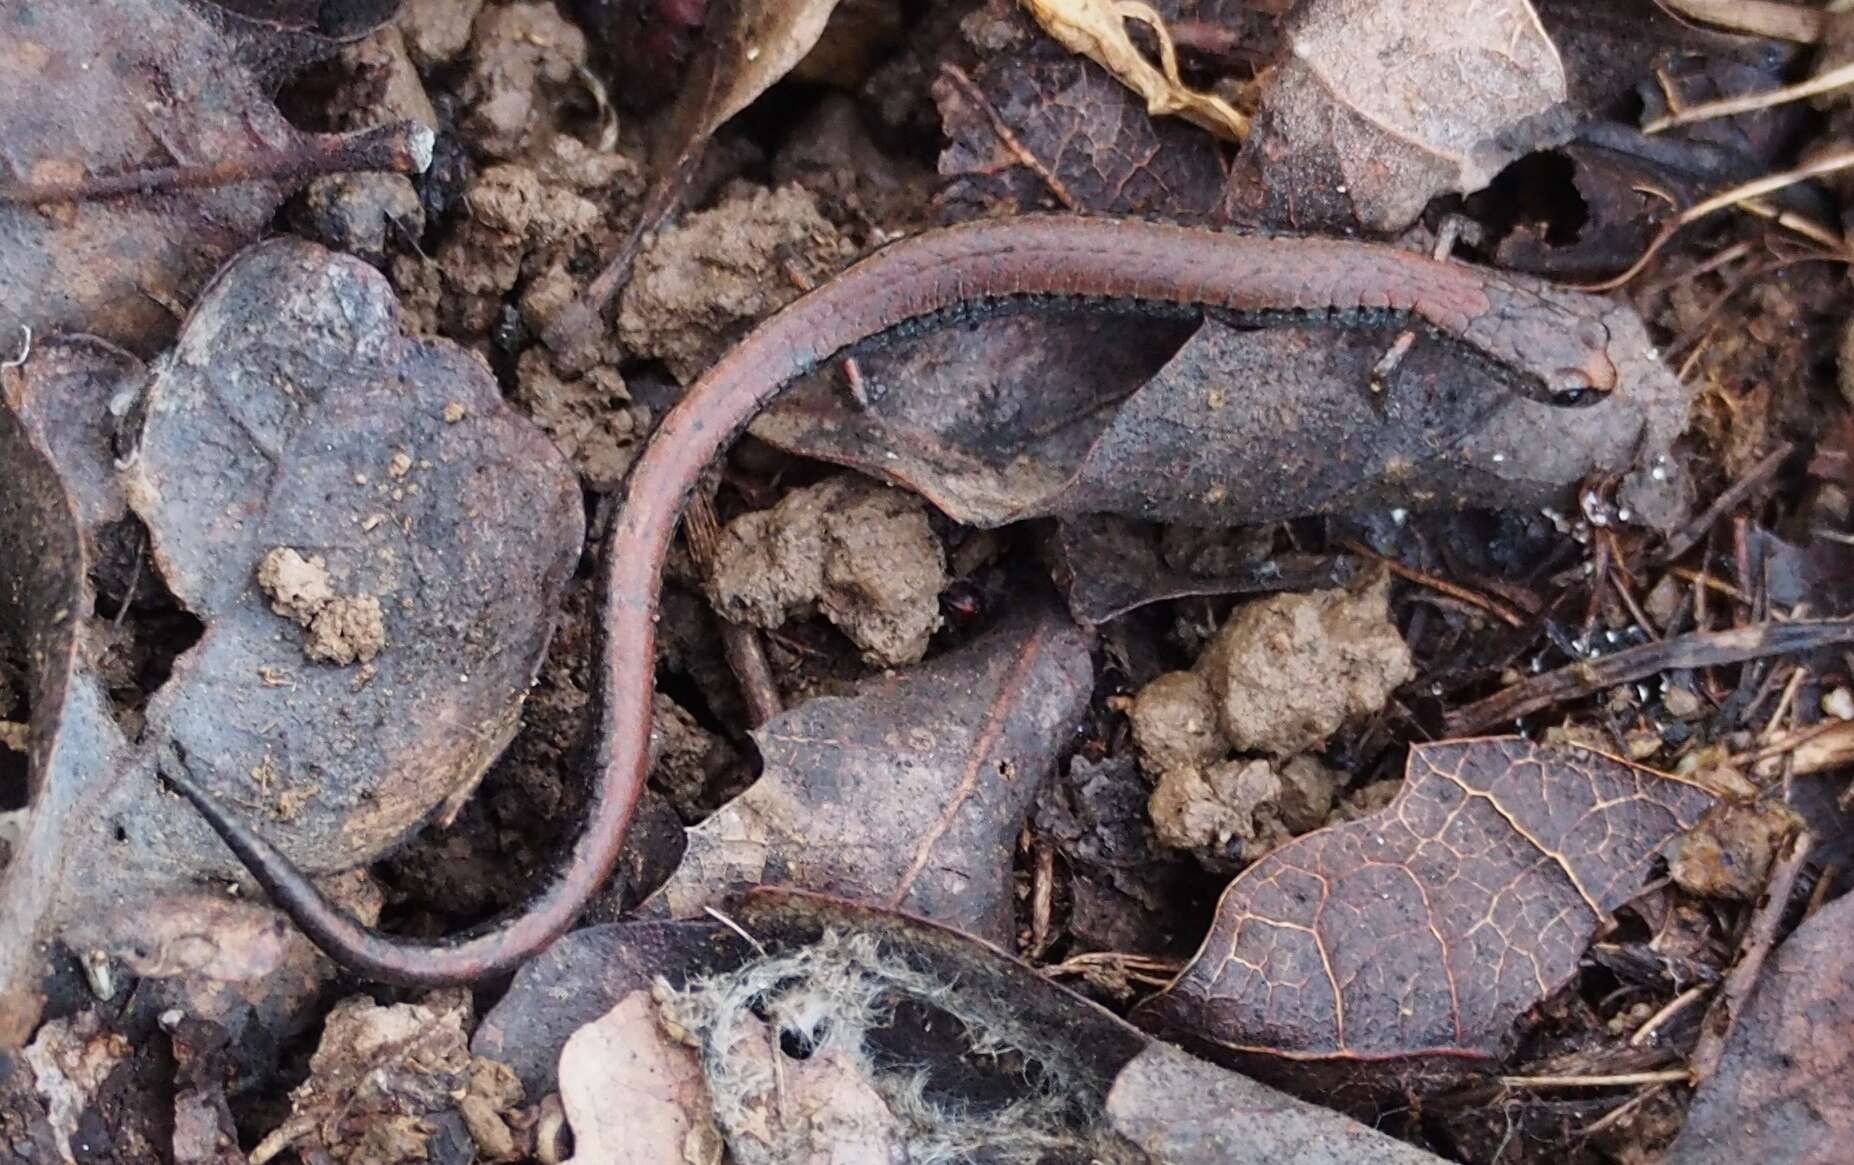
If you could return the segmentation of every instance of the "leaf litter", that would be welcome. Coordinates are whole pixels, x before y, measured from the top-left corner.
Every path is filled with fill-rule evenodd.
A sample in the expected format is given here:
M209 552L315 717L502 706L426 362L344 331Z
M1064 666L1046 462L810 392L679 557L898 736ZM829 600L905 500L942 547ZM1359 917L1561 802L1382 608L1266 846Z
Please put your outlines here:
M1446 345L1389 328L1300 329L1040 313L953 323L837 362L794 393L717 477L715 529L839 546L824 582L747 600L771 573L672 570L659 798L597 917L610 917L674 867L680 813L693 855L670 883L697 920L594 925L529 966L478 1029L470 1054L510 1062L525 1094L456 1077L468 1017L441 996L412 1002L449 1042L334 1124L287 1126L336 1159L519 1155L606 1157L599 1060L650 1048L668 1064L717 1031L704 1101L672 1089L667 1113L747 1154L895 1156L953 1142L918 1097L994 1077L993 1009L887 1031L994 957L945 931L926 942L956 969L929 982L895 919L816 904L803 941L665 1027L664 999L692 999L784 926L721 896L731 882L787 882L898 904L1008 944L1122 1007L1179 973L1138 1015L1199 1008L1181 1029L1196 1045L1464 1160L1609 1160L1695 1145L1768 1096L1772 1121L1742 1133L1802 1145L1835 1132L1832 1072L1742 1077L1779 1032L1791 968L1834 912L1847 831L1835 731L1847 608L1833 565L1842 402L1826 374L1845 307L1821 260L1837 253L1822 189L1783 179L1717 199L1724 188L1797 166L1797 146L1841 115L1757 106L1640 136L1640 122L1793 79L1797 50L1644 14L1627 26L1577 0L1481 6L1451 22L1376 3L1096 5L1133 53L1110 74L1000 0L887 16L860 5L419 3L325 28L302 5L246 6L170 38L209 66L151 98L186 127L71 172L6 175L63 194L13 219L64 243L170 212L181 248L108 273L131 299L78 303L65 322L121 345L52 334L60 278L26 283L0 427L0 530L37 557L0 556L0 927L60 878L61 840L132 849L128 882L168 896L117 960L94 943L108 912L46 913L66 945L11 947L4 1008L7 1043L28 1041L43 992L59 1020L140 973L134 999L168 1010L129 1039L172 1043L185 1091L171 1103L138 1083L72 1092L12 1060L0 1085L43 1146L47 1092L83 1121L171 1111L175 1159L236 1161L285 1129L263 1097L284 1015L330 1022L302 1112L332 1112L346 1028L313 1000L325 965L268 911L196 887L236 872L187 815L110 792L153 787L153 742L183 736L235 801L314 871L353 869L436 815L460 824L338 891L366 917L435 930L505 899L497 853L544 855L572 814L573 737L592 717L583 585L569 590L580 508L558 455L510 420L495 383L559 445L595 497L615 488L652 421L740 330L882 238L944 217L1055 208L1277 230L1398 228L1422 216L1407 245L1594 280L1621 271L1673 221L1693 222L1629 291L1673 375L1573 410L1518 399ZM1128 1160L1290 1159L1312 1138L1350 1146L1365 1127L1300 1107L1020 982L1001 1063L1117 1048L1055 1122L1018 1122ZM1310 868L1358 912L1281 929L1273 971L1307 932L1346 963L1432 985L1419 941L1369 948L1415 915L1357 888L1390 868L1458 895L1440 933L1526 902L1560 903L1556 922L1520 937L1530 977L1477 957L1456 966L1457 1006L1399 1011L1396 990L1343 979L1335 1009L1269 1010L1229 964L1189 959L1206 929L1245 952L1284 902L1250 900ZM303 231L388 271L406 311L378 331L245 298L272 333L226 360L200 318L235 275L208 276L270 224ZM447 334L482 357L434 361L454 386L395 432L391 393L302 431L300 478L226 453L295 449L286 416L335 374L355 386L409 361L398 332ZM988 698L1044 735L1004 760L949 727L945 757L914 738L966 713L1028 613L1072 655L1055 705L1007 681ZM1371 606L1376 681L1356 691L1337 628L1294 622L1254 656L1209 644L1280 607L1232 596L1338 588ZM437 132L431 173L325 175L283 212L305 157L362 158L346 135L405 119ZM1449 790L1434 757L1486 778L1439 836L1378 867L1340 860ZM1154 118L1122 79L1156 65L1166 87L1226 102L1255 125L1240 151L1176 117ZM189 168L222 91L260 139L249 181ZM880 647L841 615L888 592L897 536L929 570L906 596L905 634ZM927 497L868 525L813 460L844 464ZM482 596L422 638L395 597L450 572ZM564 602L535 722L475 801L462 801L508 739ZM429 450L484 423L521 433L455 478ZM372 304L359 270L322 256L301 299ZM793 821L718 864L708 847L775 800ZM945 775L971 771L985 828L941 815ZM113 181L134 164L169 186L79 200L70 181ZM469 674L476 704L406 715L443 677ZM1443 878L1472 821L1493 880ZM583 1064L560 1050L614 1007L623 1020ZM1509 729L1554 740L1418 743L1464 725ZM1274 707L1290 730L1271 745L1222 721ZM285 239L241 258L291 288ZM1623 827L1585 856L1563 814ZM459 499L460 520L400 522L435 492ZM472 550L475 528L526 532L528 551ZM116 128L137 91L103 88L92 120ZM813 1023L822 984L844 1003L838 1041ZM1040 598L1050 562L1087 637ZM765 716L759 783L735 760ZM942 1046L933 1080L885 1072ZM1579 811L1573 794L1609 782L1629 795ZM1701 1078L1690 1136L1676 1141L1689 1078ZM1376 1139L1372 1159L1426 1156ZM1046 775L1065 793L1029 814Z

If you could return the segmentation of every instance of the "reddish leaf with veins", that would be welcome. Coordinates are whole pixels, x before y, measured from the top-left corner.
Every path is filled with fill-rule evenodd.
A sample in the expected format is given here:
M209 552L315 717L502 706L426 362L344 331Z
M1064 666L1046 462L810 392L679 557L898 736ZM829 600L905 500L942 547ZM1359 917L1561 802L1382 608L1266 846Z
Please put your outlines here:
M1383 812L1299 838L1256 863L1227 888L1202 949L1169 990L1145 1007L1149 1018L1217 1052L1307 1060L1496 1059L1516 1017L1568 981L1592 936L1640 887L1651 861L1666 842L1695 822L1714 798L1697 785L1587 751L1543 747L1515 738L1447 742L1413 747L1404 787Z
M1718 1072L1699 1086L1681 1133L1664 1158L1671 1165L1732 1165L1757 1160L1830 1162L1844 1160L1854 1132L1854 1090L1847 1085L1854 1068L1854 897L1844 896L1807 919L1784 943L1766 967L1755 995L1733 1028Z

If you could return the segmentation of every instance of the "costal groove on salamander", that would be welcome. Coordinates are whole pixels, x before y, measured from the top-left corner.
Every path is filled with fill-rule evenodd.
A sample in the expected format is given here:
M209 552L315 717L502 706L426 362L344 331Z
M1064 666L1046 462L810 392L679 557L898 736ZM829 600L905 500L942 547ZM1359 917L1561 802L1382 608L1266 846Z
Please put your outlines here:
M182 760L162 769L304 933L340 964L374 979L417 986L473 982L510 971L563 933L612 871L646 775L654 676L656 603L662 569L685 502L705 469L781 388L817 365L873 337L947 310L1017 297L1127 301L1256 314L1384 309L1409 314L1557 391L1615 388L1616 368L1605 352L1604 301L1555 291L1541 284L1373 244L1309 238L1261 237L1150 222L1070 217L1024 217L976 222L912 236L878 251L767 319L702 377L663 421L632 470L623 509L604 547L599 717L594 748L592 804L570 857L552 881L519 912L444 940L401 939L367 929L331 904L289 861L206 792Z

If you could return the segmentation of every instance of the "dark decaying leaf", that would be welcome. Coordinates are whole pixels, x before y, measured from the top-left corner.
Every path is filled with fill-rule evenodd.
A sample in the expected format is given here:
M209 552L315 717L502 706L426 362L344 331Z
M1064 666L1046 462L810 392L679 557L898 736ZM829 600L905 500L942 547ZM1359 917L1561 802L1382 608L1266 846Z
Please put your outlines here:
M0 465L6 466L0 496L0 634L7 655L26 661L31 724L25 829L0 877L0 1019L0 1048L18 1047L30 1034L39 1014L38 983L45 967L37 945L43 913L74 864L91 871L90 861L64 839L82 832L89 818L87 795L116 762L126 743L111 716L106 693L85 661L94 658L82 506L62 482L55 454L19 410L24 399L71 384L58 354L46 361L56 369L42 385L32 383L24 368L0 370Z
M1348 586L1358 574L1359 561L1355 557L1291 553L1273 554L1244 568L1213 573L1182 569L1168 561L1160 544L1158 527L1101 514L1079 514L1061 521L1052 544L1053 572L1074 617L1085 625L1099 625L1144 605L1180 597L1319 590Z
M519 970L504 998L487 1014L470 1042L471 1053L509 1064L532 1098L558 1089L557 1068L561 1050L574 1031L595 1020L633 991L650 992L659 978L678 988L693 978L736 966L752 953L751 945L739 933L710 918L682 922L641 920L585 927L569 933Z
M1033 516L1107 512L1145 519L1221 527L1333 511L1403 508L1514 507L1560 504L1590 474L1620 472L1665 456L1686 418L1686 393L1670 376L1649 375L1591 405L1564 408L1533 398L1440 339L1420 334L1375 392L1373 369L1400 336L1397 328L1287 326L1244 331L1211 319L1147 384L1115 403L1098 398L1100 380L1081 376L1055 386L1083 396L1040 395L1033 409L972 409L971 399L1018 399L1017 386L988 364L991 348L927 381L899 378L881 358L863 361L862 409L821 375L791 390L755 422L753 433L790 451L851 466L918 491L959 521L988 527Z
M1638 115L1642 102L1658 100L1653 78L1671 64L1686 60L1725 59L1784 70L1808 50L1804 46L1722 31L1682 17L1676 7L1657 0L1554 0L1538 6L1538 17L1561 55L1571 97L1580 110L1630 121Z
M939 989L898 1008L893 1029L871 1034L876 1060L927 1069L920 1077L930 1102L970 1104L981 1111L1039 1086L1056 1092L1071 1119L1111 1133L1107 1142L1120 1149L1122 1137L1177 1165L1327 1165L1332 1162L1367 1161L1389 1165L1438 1165L1437 1158L1344 1117L1155 1043L1098 1005L1074 995L998 949L947 928L903 915L808 894L761 890L728 905L725 912L776 957L832 934L873 938L882 956ZM1000 1076L994 1065L1022 1065ZM974 1060L969 1048L990 1046Z
M178 748L198 775L310 871L343 869L380 855L444 801L464 796L512 734L580 547L583 517L572 474L552 444L504 405L493 377L479 360L448 342L405 339L387 282L364 263L281 239L252 250L219 275L129 409L141 421L115 479L147 528L152 568L205 629L147 704L134 748L125 745L80 642L90 614L80 536L67 498L110 497L107 455L33 453L17 413L7 410L8 464L39 465L0 491L7 533L43 553L7 556L1 568L34 572L10 585L15 633L34 646L32 786L26 837L0 881L0 1012L29 1015L48 940L121 952L157 966L174 952L147 951L149 899L207 874L234 876L241 868L178 799L160 790L154 768ZM308 657L311 638L259 588L260 564L281 548L314 558L336 595L377 605L377 658L340 667ZM107 414L116 395L107 377L72 372L73 349L47 348L52 385L88 392L91 415ZM37 359L7 373L8 401L26 398ZM120 370L121 355L95 346L77 350ZM82 412L75 405L24 413L28 421Z
M1064 616L1045 604L1036 604L964 649L863 687L857 696L816 698L775 718L755 734L766 765L758 783L691 831L684 862L657 898L673 917L693 917L736 885L790 885L888 905L1002 942L1012 931L1012 845L1038 785L1050 770L1084 712L1093 683L1087 640Z
M298 30L329 38L350 39L364 35L391 18L400 4L400 0L212 0L220 7L245 18L287 30Z
M1531 150L1568 139L1577 120L1566 103L1565 77L1556 49L1539 26L1528 0L1436 0L1417 6L1390 0L1308 0L1290 17L1290 51L1266 86L1252 136L1240 160L1233 198L1244 206L1244 221L1303 230L1363 228L1376 232L1398 232L1413 223L1433 197L1479 190L1508 162Z
M1179 905L1190 901L1201 881L1191 876L1196 867L1178 851L1162 845L1156 837L1149 812L1150 786L1141 778L1135 757L1123 753L1095 764L1079 754L1071 759L1066 770L1040 788L1033 822L1039 842L1052 846L1063 860L1070 903L1066 927L1080 948L1098 950L1176 951L1186 947L1196 936L1189 928L1190 913Z
M944 65L932 88L948 144L939 158L939 172L950 181L945 201L976 208L1063 209L1137 215L1161 214L1176 221L1217 221L1227 175L1222 146L1213 135L1179 119L1149 117L1143 101L1092 61L1070 54L1020 11L994 11L985 35L1006 41L1003 52L990 40L964 65ZM993 3L993 9L1018 7Z
M1830 1162L1843 1160L1854 1139L1854 935L1854 896L1844 896L1807 919L1782 945L1767 965L1747 1011L1737 1017L1719 1068L1696 1092L1682 1131L1665 1158L1669 1165L1733 1165L1761 1161Z
M1349 1063L1377 1061L1377 1086L1391 1088L1382 1061L1400 1061L1416 1072L1489 1064L1501 1055L1516 1018L1571 978L1594 932L1642 886L1651 861L1667 841L1696 822L1714 798L1695 785L1595 753L1544 747L1515 737L1413 746L1404 786L1384 811L1305 836L1270 853L1230 884L1198 956L1166 992L1141 1008L1146 1019L1193 1046L1232 1057L1301 1087L1316 1087Z
M249 49L224 32L225 25L180 0L125 0L83 11L63 5L8 4L0 16L0 187L67 182L146 169L213 164L260 154L285 155L310 140L277 112L260 80L240 64ZM37 206L0 203L0 335L16 338L24 326L41 335L57 330L93 332L146 356L169 338L194 292L232 253L258 236L297 182L268 179L190 189Z

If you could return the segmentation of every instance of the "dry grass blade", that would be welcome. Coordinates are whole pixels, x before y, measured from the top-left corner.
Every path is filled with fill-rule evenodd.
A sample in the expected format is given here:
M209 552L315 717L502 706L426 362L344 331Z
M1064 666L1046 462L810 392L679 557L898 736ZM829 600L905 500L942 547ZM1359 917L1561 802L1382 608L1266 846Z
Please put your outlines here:
M1854 62L1850 62L1799 83L1767 91L1697 104L1652 120L1642 127L1645 134L1654 134L1677 126L1754 111L1831 92L1854 84Z
M1657 0L1663 8L1684 17L1716 27L1749 35L1814 44L1821 39L1825 16L1824 12L1777 0Z
M1626 284L1636 277L1681 228L1724 208L1744 203L1807 180L1854 166L1854 150L1843 149L1823 156L1800 167L1766 176L1723 191L1685 210L1666 224L1637 260L1619 275L1597 283L1568 285L1578 290L1596 292L1613 290Z

